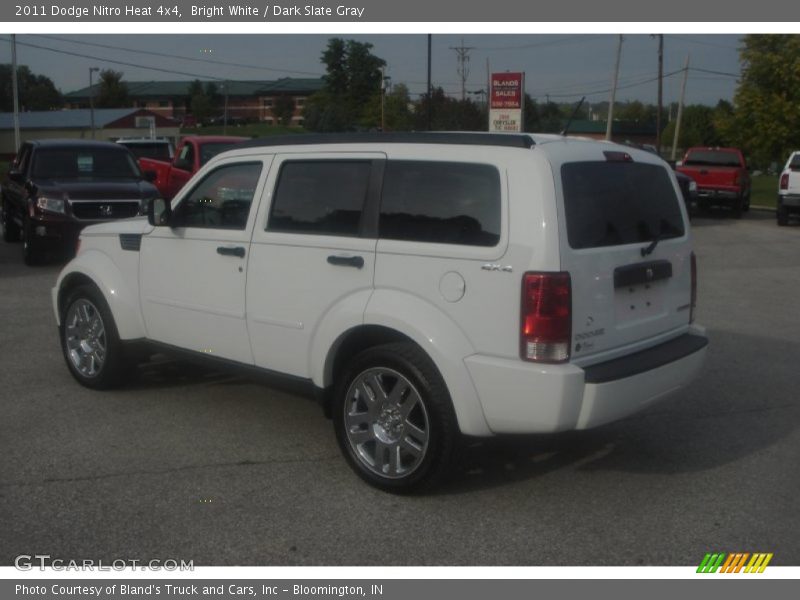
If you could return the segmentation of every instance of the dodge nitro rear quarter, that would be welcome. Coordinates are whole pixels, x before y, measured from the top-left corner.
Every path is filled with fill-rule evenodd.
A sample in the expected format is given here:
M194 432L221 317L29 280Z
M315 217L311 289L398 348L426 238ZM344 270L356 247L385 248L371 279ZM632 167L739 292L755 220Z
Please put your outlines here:
M178 351L226 365L258 370L321 399L345 457L359 476L382 489L404 491L430 485L449 472L460 437L587 429L625 417L682 389L700 370L708 344L702 328L694 324L696 270L687 216L674 175L664 161L649 153L609 143L552 136L430 133L292 137L245 143L211 160L170 204L158 198L151 203L148 217L86 228L79 255L61 272L52 294L66 365L81 384L98 389L120 384L132 360L157 350Z

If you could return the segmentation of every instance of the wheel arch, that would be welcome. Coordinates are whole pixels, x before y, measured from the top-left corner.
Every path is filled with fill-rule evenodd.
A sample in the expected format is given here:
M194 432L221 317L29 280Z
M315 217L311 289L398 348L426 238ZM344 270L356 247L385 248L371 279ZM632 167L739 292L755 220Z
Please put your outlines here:
M137 298L126 282L124 276L111 259L103 253L91 250L82 253L69 264L69 272L65 269L59 277L53 299L57 322L60 324L66 298L69 291L79 285L92 285L99 290L111 311L120 339L138 339L146 336Z
M348 359L369 347L396 342L411 342L427 355L443 379L450 395L461 432L468 435L485 436L491 435L476 391L463 359L474 353L472 346L457 326L436 307L416 297L401 294L402 298L395 297L396 293L372 295L363 322L342 332L330 346L321 364L311 365L314 384L323 392L322 399L326 414L330 415L330 410L334 381Z

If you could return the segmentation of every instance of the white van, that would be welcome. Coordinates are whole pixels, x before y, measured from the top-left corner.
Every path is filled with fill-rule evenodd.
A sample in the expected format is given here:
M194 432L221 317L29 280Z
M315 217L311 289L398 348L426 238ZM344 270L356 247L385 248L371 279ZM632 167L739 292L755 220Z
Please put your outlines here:
M429 485L448 472L460 437L586 429L623 418L683 388L700 370L708 345L703 329L693 324L696 276L688 218L675 177L668 165L653 154L605 142L536 135L413 133L270 138L246 143L212 159L170 204L155 199L146 218L85 228L78 256L63 269L52 294L67 366L81 384L98 389L118 384L141 349L184 352L221 365L251 368L319 398L331 418L344 455L361 478L383 489L402 491Z

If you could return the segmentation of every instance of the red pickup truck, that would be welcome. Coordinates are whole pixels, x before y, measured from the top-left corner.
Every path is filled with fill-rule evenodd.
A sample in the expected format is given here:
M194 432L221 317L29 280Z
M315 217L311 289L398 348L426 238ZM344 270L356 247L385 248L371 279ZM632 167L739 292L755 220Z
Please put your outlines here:
M741 217L742 212L749 210L751 187L749 172L742 152L735 148L709 147L692 147L687 150L676 170L693 178L697 182L698 205L701 210L706 210L712 205L725 205L731 208L735 217Z
M154 183L164 199L171 200L177 193L206 162L216 155L250 138L233 136L187 136L181 140L172 162L149 158L140 158L139 163L143 172L150 171L156 172Z

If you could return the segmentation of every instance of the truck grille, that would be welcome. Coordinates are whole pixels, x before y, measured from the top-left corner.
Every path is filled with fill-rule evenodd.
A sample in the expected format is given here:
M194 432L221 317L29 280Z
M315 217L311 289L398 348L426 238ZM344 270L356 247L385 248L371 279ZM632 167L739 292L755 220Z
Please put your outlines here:
M74 201L71 205L73 214L77 219L84 220L106 220L133 217L139 213L140 207L140 202L136 200L131 201Z

